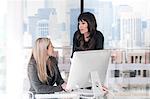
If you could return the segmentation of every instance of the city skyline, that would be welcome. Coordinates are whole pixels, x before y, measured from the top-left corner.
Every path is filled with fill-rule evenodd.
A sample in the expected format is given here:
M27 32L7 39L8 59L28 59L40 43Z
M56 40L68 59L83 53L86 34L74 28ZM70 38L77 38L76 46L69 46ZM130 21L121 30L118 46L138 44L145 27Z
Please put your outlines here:
M142 15L147 17L150 18L150 11L149 13L150 5L150 1L148 0L94 0L99 2L101 1L106 2L108 2L106 1L112 2L113 6L122 5L127 5L132 6L135 12L138 12L142 14ZM27 16L31 16L34 15L34 14L37 10L38 7L42 8L42 6L43 8L45 3L44 2L48 0L24 0L28 3L26 4L27 6ZM68 5L65 6L71 5L70 6L75 8L77 7L78 9L80 6L80 1L73 1L71 4L70 0L61 0L62 4L65 4L62 2L67 2ZM57 5L55 4L59 4L57 3L61 1L57 0L52 0L49 2L53 2L51 4L52 7L56 7ZM86 3L86 2L90 2L90 6L92 2L91 0L91 2L88 0L83 1ZM35 4L34 5L34 6L31 5ZM2 2L4 2L3 0Z
M137 47L145 47L141 44L148 44L144 46L149 46L148 43L150 43L150 40L146 39L145 38L150 35L148 35L148 30L146 31L144 30L143 23L146 25L144 26L148 26L149 22L146 19L146 17L142 17L141 13L136 12L134 11L134 7L129 5L123 4L120 5L119 3L114 4L114 3L110 1L106 1L101 2L101 0L96 6L96 8L93 8L93 5L89 7L87 6L85 7L85 11L89 11L95 14L98 24L98 28L103 34L105 38L105 47L108 48L112 47L115 48L114 43L118 42L119 41L118 45L122 48L122 47L126 48L128 47L132 48ZM37 14L35 11L34 16L30 16L30 17L34 17L36 16L41 17L39 16L44 16L46 12L45 13L44 9L54 9L55 11L55 17L52 15L47 14L48 20L52 20L50 21L48 21L50 26L48 27L49 35L55 43L56 46L68 46L72 45L72 42L73 34L77 29L77 18L80 12L79 8L74 8L71 7L66 5L65 9L66 8L68 7L70 9L66 11L61 11L64 12L64 13L61 18L62 19L64 19L64 21L60 21L59 16L60 18L59 10L55 6L48 8L48 4L44 6L46 7L44 8L37 8L38 11L43 9L43 15L38 12ZM139 27L134 28L129 26L133 26L135 24L139 25L136 22L131 24L125 24L128 25L128 26L124 27L124 29L129 28L131 32L121 32L123 28L122 28L123 25L119 22L123 22L124 19L122 19L127 17L122 17L124 12L127 16L131 16L127 18L135 20L131 17L138 17L138 18L140 21ZM68 17L70 20L63 18L64 17ZM136 13L132 15L128 15L131 13ZM29 19L31 20L27 23L31 23L32 19ZM34 24L32 29L36 28ZM100 9L99 7L98 9L98 5L101 5ZM133 30L137 30L135 32L132 33ZM37 18L37 21L41 19ZM132 35L131 38L129 38L131 34ZM136 42L134 42L132 44L132 40ZM121 45L124 45L125 43L126 47ZM33 33L29 31L27 31L30 33ZM50 11L50 13L54 13L52 12ZM34 33L36 32L38 31L34 31ZM51 24L52 22L53 24L53 25ZM148 29L148 27L145 28ZM35 40L34 38L33 42ZM48 0L44 0L46 1ZM61 41L60 39L61 37Z

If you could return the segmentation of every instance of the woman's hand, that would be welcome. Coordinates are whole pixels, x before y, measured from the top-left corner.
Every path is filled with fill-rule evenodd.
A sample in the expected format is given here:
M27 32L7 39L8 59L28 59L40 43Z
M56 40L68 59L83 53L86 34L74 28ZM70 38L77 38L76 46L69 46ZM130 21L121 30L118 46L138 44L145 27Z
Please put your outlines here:
M66 87L67 83L65 81L61 86L66 92Z
M64 90L64 91L69 92L70 92L72 91L66 88L67 84L65 81L61 86Z
M104 94L104 96L108 94L108 88L107 87L102 85L102 90Z

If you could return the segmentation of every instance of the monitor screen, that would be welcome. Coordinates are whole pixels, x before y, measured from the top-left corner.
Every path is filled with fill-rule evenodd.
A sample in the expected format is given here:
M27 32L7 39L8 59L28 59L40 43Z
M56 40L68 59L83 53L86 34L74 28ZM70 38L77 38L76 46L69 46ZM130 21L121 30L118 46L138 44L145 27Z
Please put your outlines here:
M90 72L96 71L97 72L99 77L102 84L104 84L107 72L107 70L109 62L110 54L110 50L92 50L90 51L82 51L74 52L73 59L71 59L71 66L68 79L67 84L67 89L71 90L74 89L83 88L91 86L91 77Z

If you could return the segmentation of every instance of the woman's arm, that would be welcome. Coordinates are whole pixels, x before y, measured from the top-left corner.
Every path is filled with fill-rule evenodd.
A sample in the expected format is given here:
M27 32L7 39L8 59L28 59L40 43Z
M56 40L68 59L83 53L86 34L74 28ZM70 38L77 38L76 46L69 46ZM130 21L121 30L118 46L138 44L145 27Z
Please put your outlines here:
M56 92L61 91L63 90L61 86L62 85L56 86L52 86L45 83L43 83L39 80L37 72L36 65L32 63L29 63L28 70L28 74L31 86L35 89L36 93L52 93Z

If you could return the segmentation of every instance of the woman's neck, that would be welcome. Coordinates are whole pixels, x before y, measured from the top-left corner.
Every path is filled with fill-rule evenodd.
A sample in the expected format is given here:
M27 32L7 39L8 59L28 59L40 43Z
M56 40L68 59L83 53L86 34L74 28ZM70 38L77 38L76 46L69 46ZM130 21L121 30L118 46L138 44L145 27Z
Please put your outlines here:
M90 37L90 33L88 32L86 33L84 33L84 39L87 43L89 41Z
M91 33L88 32L84 33L84 38L88 38L90 34Z

